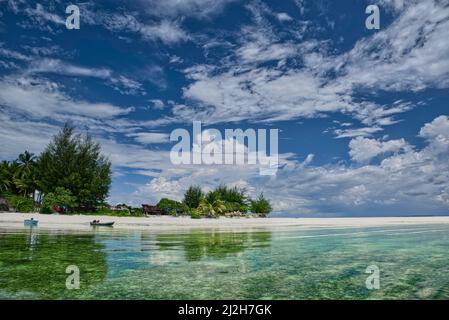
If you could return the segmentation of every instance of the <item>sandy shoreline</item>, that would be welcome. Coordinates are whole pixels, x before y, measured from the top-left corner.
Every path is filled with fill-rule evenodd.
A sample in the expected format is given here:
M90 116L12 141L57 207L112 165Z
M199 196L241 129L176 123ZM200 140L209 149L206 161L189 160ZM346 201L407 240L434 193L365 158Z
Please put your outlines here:
M158 232L169 231L180 231L194 229L212 229L235 230L262 229L317 228L369 227L382 226L412 225L417 224L449 224L449 216L423 217L370 217L362 218L358 217L354 218L231 218L209 219L191 219L188 217L179 217L157 216L145 218L139 217L118 217L96 216L73 215L69 216L59 215L48 215L24 213L0 213L0 228L23 228L23 219L28 219L32 217L39 221L39 229L46 229L73 230L91 230L89 222L95 219L100 220L103 222L115 221L114 229L139 229Z

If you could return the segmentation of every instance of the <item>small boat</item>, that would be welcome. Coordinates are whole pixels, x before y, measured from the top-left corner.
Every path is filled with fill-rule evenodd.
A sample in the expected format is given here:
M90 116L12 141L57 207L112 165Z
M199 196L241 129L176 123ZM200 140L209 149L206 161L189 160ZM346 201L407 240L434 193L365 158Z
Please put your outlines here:
M113 226L115 222L99 223L101 222L90 222L90 225L93 226L106 226L111 227Z
M27 226L37 226L38 224L38 220L28 219L30 220L24 220L24 225Z

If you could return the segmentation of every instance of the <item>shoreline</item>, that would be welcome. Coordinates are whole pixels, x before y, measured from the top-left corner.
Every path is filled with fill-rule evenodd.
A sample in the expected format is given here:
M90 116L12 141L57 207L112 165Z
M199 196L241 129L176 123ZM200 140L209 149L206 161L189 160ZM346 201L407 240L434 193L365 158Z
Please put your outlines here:
M97 220L104 222L116 221L113 228L106 228L100 227L99 230L144 230L156 232L172 231L207 230L216 229L229 231L233 230L247 231L260 229L264 230L268 229L315 228L355 228L426 224L449 224L449 216L407 217L348 217L316 218L312 217L304 218L227 218L223 217L216 219L192 219L188 217L155 216L145 217L125 217L82 215L50 215L35 213L0 213L0 228L13 229L24 228L23 220L33 218L39 221L38 229L63 230L91 230L90 221Z

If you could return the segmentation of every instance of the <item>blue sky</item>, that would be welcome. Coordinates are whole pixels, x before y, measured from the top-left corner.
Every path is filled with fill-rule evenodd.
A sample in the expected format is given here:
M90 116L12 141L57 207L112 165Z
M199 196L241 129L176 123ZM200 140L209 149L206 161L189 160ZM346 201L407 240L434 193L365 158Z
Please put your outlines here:
M126 202L134 204L153 203L166 196L179 199L190 184L198 184L209 190L221 183L245 187L253 197L262 192L273 201L275 212L286 214L326 215L394 215L447 214L449 207L449 90L449 1L357 0L334 1L326 0L245 1L235 0L188 0L84 1L80 4L80 30L67 30L65 8L72 3L64 1L46 1L0 0L0 159L13 159L26 149L38 154L64 123L68 121L93 135L113 163L114 175L110 198L111 203ZM168 137L175 128L191 129L193 120L201 120L205 128L279 129L279 152L281 167L275 176L260 176L258 167L247 165L172 165L168 154L173 144ZM367 30L365 8L371 4L380 6L380 30Z

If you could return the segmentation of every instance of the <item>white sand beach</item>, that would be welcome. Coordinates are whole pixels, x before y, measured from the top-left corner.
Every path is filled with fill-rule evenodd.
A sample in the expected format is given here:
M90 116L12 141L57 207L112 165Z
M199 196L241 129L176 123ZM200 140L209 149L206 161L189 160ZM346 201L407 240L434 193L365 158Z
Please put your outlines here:
M23 220L32 218L39 221L39 229L82 230L87 230L91 229L89 222L93 220L99 220L102 222L115 222L113 229L142 229L155 232L172 231L180 231L194 229L212 229L235 230L262 229L317 228L371 227L382 226L412 225L415 224L449 224L449 216L419 217L365 217L343 218L230 218L208 219L192 219L188 217L155 216L147 217L118 217L102 216L80 215L47 215L35 213L0 213L0 228L23 228Z

